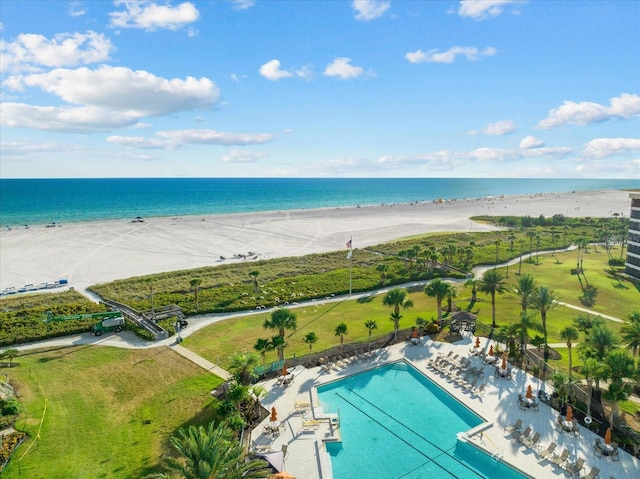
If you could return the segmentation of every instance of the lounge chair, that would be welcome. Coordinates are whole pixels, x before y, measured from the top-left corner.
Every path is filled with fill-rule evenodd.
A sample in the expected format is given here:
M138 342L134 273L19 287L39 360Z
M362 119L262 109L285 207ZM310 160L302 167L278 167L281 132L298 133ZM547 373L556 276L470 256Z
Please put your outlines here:
M302 401L295 399L294 406L295 410L297 410L297 411L309 409L311 406L310 402Z
M505 432L511 433L520 429L522 425L522 421L521 419L517 419L515 423L513 425L505 427Z
M536 431L533 436L530 439L525 437L522 441L522 443L527 449L531 449L535 448L540 438L540 434Z
M515 438L518 442L522 442L524 439L524 438L528 437L532 430L533 429L529 426L527 426L523 431L515 436Z
M540 461L547 459L553 454L557 446L557 444L553 442L551 442L546 448L539 452L538 456Z
M598 479L599 477L600 470L596 467L592 467L591 471L586 475L582 477L584 478L582 479Z
M472 390L472 394L473 396L477 396L479 397L484 395L485 391L486 383L483 382L477 387Z
M555 454L551 457L550 462L554 464L554 465L558 467L562 467L562 464L566 461L570 454L569 450L565 448L562 452L560 456Z
M585 460L582 458L578 458L575 463L569 463L565 464L564 468L567 473L571 474L572 477L583 469Z
M474 378L472 382L467 384L463 386L464 390L469 391L476 387L478 380L478 378Z
M303 430L314 430L318 429L321 423L320 421L316 420L308 420L302 422L302 426Z

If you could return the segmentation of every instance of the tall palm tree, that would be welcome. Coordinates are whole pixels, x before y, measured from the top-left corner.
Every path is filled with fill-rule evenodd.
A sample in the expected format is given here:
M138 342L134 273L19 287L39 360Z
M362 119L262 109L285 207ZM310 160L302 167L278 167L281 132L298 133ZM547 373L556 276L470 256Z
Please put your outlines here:
M533 245L533 241L536 235L535 231L528 231L526 234L526 235L529 239L529 261L531 261L532 257Z
M464 286L466 287L470 287L471 289L471 300L470 302L472 306L477 300L477 290L478 280L474 278L472 278L465 281Z
M597 324L604 325L604 320L600 316L592 317L588 314L580 314L573 319L573 324L577 329L585 334L587 338L592 328Z
M617 347L620 341L617 335L605 324L597 323L591 329L590 334L586 336L583 344L578 347L582 348L582 354L586 357L592 357L602 362L610 351Z
M399 322L402 317L402 315L398 312L397 314L395 311L390 314L390 319L394 324L394 341L397 337L397 332L399 328Z
M163 478L167 477L186 479L249 479L268 478L271 474L267 461L246 458L241 445L235 438L231 430L223 423L215 427L212 422L209 426L190 426L186 429L179 429L177 435L169 440L179 454L178 458L170 457L165 458L163 462L169 472L157 474L151 477Z
M342 350L344 340L344 336L348 333L348 329L346 324L344 322L340 323L335 327L334 332L335 336L339 336L340 338L341 350Z
M603 393L602 397L611 402L611 408L610 425L616 425L619 414L619 402L628 399L632 392L632 384L629 380L635 380L638 376L638 371L635 366L634 358L625 350L614 350L609 353L605 359L605 363L607 367L607 373L606 377L609 381L607 391Z
M622 339L628 347L632 349L634 357L637 357L640 346L640 312L635 311L629 315L629 323L624 324L621 329L621 333Z
M588 393L587 404L587 415L591 415L591 399L593 395L593 382L595 381L599 384L600 380L605 378L607 373L605 364L594 358L588 357L584 357L581 369L581 373L586 377Z
M268 339L259 338L253 348L261 355L263 363L266 361L266 353L274 349L272 342Z
M529 274L525 274L518 277L517 282L516 292L521 298L520 302L522 311L526 313L529 302L532 295L533 295L536 288L536 284L534 278Z
M309 345L310 352L312 348L315 343L317 343L318 339L317 335L313 332L309 332L304 336L303 341L307 344Z
M436 299L437 312L438 320L442 320L442 301L447 297L450 292L452 288L449 284L444 282L439 278L432 281L424 287L424 291L427 296L431 297Z
M198 289L201 284L202 284L202 280L199 278L194 278L190 280L190 285L194 292L194 298L196 310L200 309L199 308L198 303Z
M573 326L567 324L560 332L560 337L565 340L567 345L568 351L569 361L568 365L569 369L569 382L572 378L572 349L573 341L577 340L579 336L578 330Z
M498 239L497 238L494 242L495 248L496 248L495 253L496 251L495 261L497 265L499 262L499 253L500 245L502 244L502 240Z
M550 289L546 286L542 284L535 292L531 299L531 306L540 312L543 330L544 346L544 355L545 367L549 357L548 335L547 330L547 312L556 305L559 298L555 291Z
M259 362L259 355L252 353L237 352L231 359L229 369L239 383L243 385L249 385L255 376L253 369Z
M507 290L504 276L497 269L493 268L485 272L479 284L479 291L486 294L490 294L492 306L492 327L496 328L496 313L495 302L496 294L501 294Z
M374 330L378 328L377 322L374 320L368 320L365 322L365 326L368 330L368 336L369 342L371 339L373 329Z
M257 279L259 275L259 271L255 270L249 273L249 275L252 279L254 289L254 293L257 294L259 289L258 281Z
M270 319L265 320L262 326L266 329L277 330L279 335L284 341L285 337L285 330L293 330L297 329L296 315L287 308L280 309L277 309L272 312ZM279 360L284 360L284 344L282 344L277 348L278 350Z
M400 308L407 309L414 306L414 302L407 297L407 291L400 288L394 288L386 293L383 299L382 304L393 308L393 312L399 316Z
M524 311L521 311L520 314L518 325L520 333L521 349L521 353L523 360L523 369L527 370L526 369L526 365L527 355L526 356L528 337L528 330L532 329L536 331L541 331L542 327L540 323L531 315Z

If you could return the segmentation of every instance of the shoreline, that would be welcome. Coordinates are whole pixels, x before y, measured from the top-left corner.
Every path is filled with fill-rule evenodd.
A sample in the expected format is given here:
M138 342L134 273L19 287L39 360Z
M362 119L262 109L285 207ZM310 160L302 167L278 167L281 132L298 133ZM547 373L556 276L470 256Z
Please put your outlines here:
M478 215L550 217L558 213L568 217L606 217L618 213L627 218L630 209L629 190L588 190L564 193L542 193L517 196L505 196L358 206L286 210L263 212L144 218L141 222L118 220L74 222L54 227L40 225L0 231L0 290L30 284L36 285L66 279L70 287L82 290L90 285L137 276L245 261L299 256L330 251L346 250L346 242L352 237L354 250L411 236L436 232L475 232L496 230L494 226L472 222L469 218Z

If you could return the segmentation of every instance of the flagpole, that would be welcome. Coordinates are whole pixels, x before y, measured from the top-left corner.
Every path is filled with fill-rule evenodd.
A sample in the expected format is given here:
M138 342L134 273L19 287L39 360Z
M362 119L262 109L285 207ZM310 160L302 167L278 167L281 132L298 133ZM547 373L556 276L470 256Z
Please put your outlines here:
M350 246L349 261L349 296L351 296L352 292L352 237L350 237L350 241L349 242Z

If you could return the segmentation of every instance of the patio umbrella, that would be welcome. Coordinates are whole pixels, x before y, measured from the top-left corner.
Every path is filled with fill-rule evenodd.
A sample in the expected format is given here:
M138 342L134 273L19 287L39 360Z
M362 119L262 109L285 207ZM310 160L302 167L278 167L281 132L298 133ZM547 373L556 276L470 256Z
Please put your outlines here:
M507 368L507 365L506 356L503 356L502 359L501 369L503 369L503 370Z
M279 472L271 476L270 477L269 475L270 479L296 479L296 478L285 471L281 471L283 472Z
M572 408L569 404L569 406L567 406L566 415L566 421L571 421L573 416L572 413Z
M282 375L282 376L286 376L288 373L286 366L286 364L283 364Z
M275 407L272 407L271 411L271 415L270 420L272 422L276 422L277 420L277 412Z
M480 338L478 337L476 338L475 347L478 348L480 347Z
M607 428L604 438L605 444L611 444L611 428Z
M491 356L495 355L494 354L493 345L490 345L489 353L487 353Z
M415 327L412 332L412 338L417 338L419 337L419 333L417 329Z
M526 393L526 398L532 399L532 386L530 385L528 385Z

